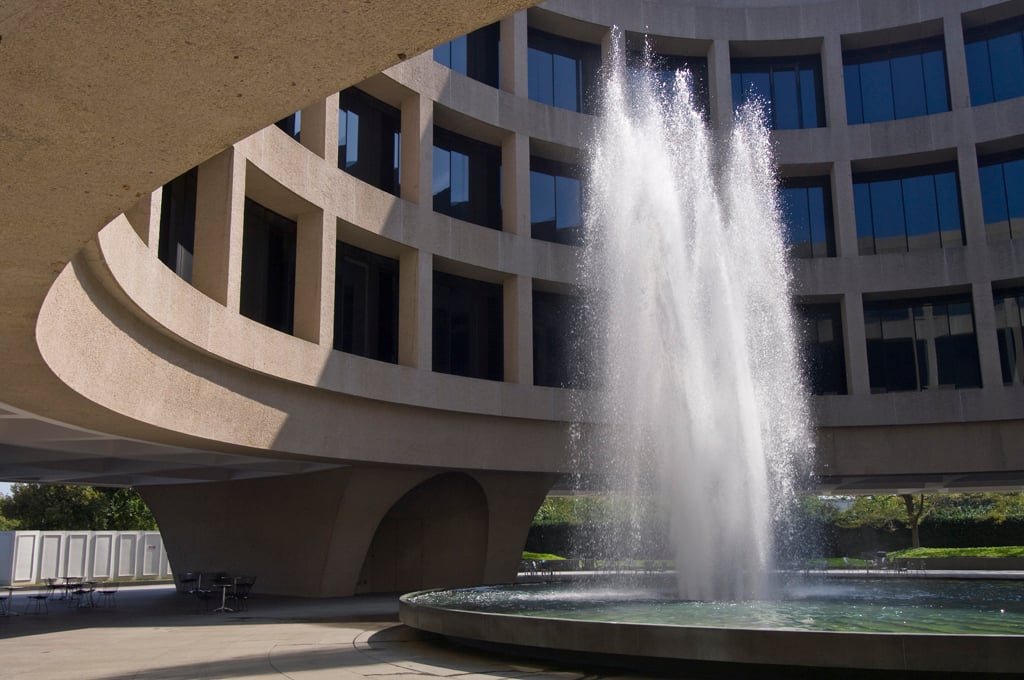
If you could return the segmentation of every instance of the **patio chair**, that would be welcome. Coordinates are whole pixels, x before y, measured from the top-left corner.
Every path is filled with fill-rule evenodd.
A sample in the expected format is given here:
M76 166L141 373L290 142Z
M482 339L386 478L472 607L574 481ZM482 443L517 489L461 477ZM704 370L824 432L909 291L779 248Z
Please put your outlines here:
M100 585L96 592L99 594L99 602L97 606L109 606L112 608L116 608L116 596L119 586L119 584L115 582L107 582Z
M234 601L236 611L248 611L248 600L256 579L253 577L239 577L235 582L233 590L228 596Z
M68 606L72 608L91 608L95 606L94 595L96 588L93 582L82 580L73 587L68 596Z
M48 583L42 590L38 590L30 593L26 596L28 600L24 612L25 614L32 613L48 613L48 601L52 596L58 586L54 583Z

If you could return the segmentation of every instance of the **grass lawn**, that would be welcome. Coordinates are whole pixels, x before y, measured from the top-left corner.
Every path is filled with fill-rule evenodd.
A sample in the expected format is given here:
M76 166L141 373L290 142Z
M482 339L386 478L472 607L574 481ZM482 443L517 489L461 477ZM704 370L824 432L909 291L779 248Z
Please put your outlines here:
M534 560L559 561L564 560L567 558L552 554L522 551L522 560Z
M1024 557L1024 546L1000 546L996 547L950 548L912 548L888 553L888 559L907 558L915 558L976 557L998 558L1003 557Z

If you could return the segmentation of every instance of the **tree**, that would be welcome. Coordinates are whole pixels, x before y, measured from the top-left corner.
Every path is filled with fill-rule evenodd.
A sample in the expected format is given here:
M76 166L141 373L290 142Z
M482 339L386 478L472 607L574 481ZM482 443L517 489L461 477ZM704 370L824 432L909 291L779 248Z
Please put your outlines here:
M912 543L913 548L921 548L919 531L920 523L928 513L929 509L926 503L926 494L920 493L916 502L912 494L902 494L901 497L904 503L906 514L905 523L911 529Z
M150 511L134 489L112 489L73 485L14 484L10 496L0 498L0 515L15 523L18 529L33 530L152 530L156 528L156 523Z

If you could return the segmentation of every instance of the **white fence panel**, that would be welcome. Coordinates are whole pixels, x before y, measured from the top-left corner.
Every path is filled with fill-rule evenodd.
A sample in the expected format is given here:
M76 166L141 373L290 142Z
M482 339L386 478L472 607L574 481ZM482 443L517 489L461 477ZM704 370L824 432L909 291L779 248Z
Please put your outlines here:
M67 532L10 531L0 533L0 586L19 584L41 583L47 578L75 577L122 580L170 578L172 573L159 532L76 531Z
M92 575L96 577L108 578L112 575L111 571L114 540L114 533L98 533L93 536L91 568Z

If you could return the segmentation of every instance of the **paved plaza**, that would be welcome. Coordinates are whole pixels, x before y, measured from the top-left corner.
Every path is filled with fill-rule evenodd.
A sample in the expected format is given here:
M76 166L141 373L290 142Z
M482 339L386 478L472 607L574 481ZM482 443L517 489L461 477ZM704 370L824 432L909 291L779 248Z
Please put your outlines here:
M255 596L246 612L208 613L189 595L176 593L172 586L123 587L116 597L116 607L70 608L61 600L50 601L47 614L23 614L29 601L24 592L16 593L11 617L0 617L0 678L7 680L87 680L257 678L265 680L276 677L303 680L377 679L422 677L574 679L597 676L590 672L479 653L438 640L432 640L397 623L397 596L372 596L332 599L308 599Z

